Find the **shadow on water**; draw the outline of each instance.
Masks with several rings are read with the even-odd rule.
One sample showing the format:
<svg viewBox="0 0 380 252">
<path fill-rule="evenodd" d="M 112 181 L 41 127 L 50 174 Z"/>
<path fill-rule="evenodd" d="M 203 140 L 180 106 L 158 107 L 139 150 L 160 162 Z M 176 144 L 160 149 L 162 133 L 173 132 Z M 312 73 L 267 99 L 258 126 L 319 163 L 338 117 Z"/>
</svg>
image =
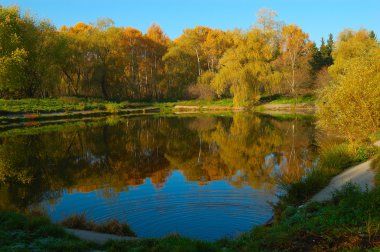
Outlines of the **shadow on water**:
<svg viewBox="0 0 380 252">
<path fill-rule="evenodd" d="M 32 128 L 0 133 L 0 206 L 21 209 L 36 207 L 43 208 L 55 222 L 70 215 L 85 213 L 88 218 L 98 223 L 112 218 L 129 224 L 139 237 L 158 237 L 173 233 L 206 240 L 212 240 L 224 237 L 232 237 L 266 221 L 273 213 L 267 201 L 276 201 L 276 179 L 290 182 L 303 176 L 313 165 L 316 159 L 316 132 L 313 120 L 296 119 L 280 120 L 271 117 L 244 113 L 236 113 L 230 116 L 219 116 L 155 117 L 151 116 L 122 119 L 113 117 L 97 122 L 66 124 L 46 130 Z"/>
</svg>

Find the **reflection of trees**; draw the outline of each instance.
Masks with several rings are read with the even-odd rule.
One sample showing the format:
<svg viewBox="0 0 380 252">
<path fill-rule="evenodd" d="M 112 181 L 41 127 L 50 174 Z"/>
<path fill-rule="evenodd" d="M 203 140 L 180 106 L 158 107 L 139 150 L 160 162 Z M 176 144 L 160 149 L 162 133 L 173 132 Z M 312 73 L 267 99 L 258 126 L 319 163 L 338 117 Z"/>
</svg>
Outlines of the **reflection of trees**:
<svg viewBox="0 0 380 252">
<path fill-rule="evenodd" d="M 164 157 L 165 137 L 157 133 L 158 127 L 167 127 L 164 119 L 143 119 L 139 120 L 132 120 L 112 126 L 91 127 L 37 135 L 0 138 L 0 182 L 7 185 L 11 200 L 15 200 L 14 204 L 24 208 L 31 203 L 40 201 L 44 197 L 55 197 L 60 195 L 49 195 L 49 192 L 59 192 L 64 188 L 77 191 L 87 192 L 106 187 L 112 187 L 114 192 L 126 189 L 127 185 L 134 185 L 143 183 L 145 178 L 152 177 L 152 182 L 158 185 L 164 182 L 169 173 L 167 169 L 168 163 Z"/>
<path fill-rule="evenodd" d="M 280 136 L 269 122 L 258 117 L 250 115 L 239 114 L 235 114 L 230 128 L 225 128 L 220 126 L 210 135 L 210 139 L 214 141 L 219 147 L 219 152 L 221 158 L 229 169 L 229 176 L 231 179 L 234 175 L 233 185 L 239 186 L 246 184 L 257 188 L 266 185 L 273 184 L 273 171 L 271 167 L 264 166 L 265 157 L 273 151 L 274 147 L 278 146 L 281 142 Z"/>
<path fill-rule="evenodd" d="M 257 188 L 273 186 L 279 174 L 288 182 L 300 179 L 304 174 L 306 168 L 311 167 L 315 152 L 310 151 L 314 140 L 314 128 L 311 121 L 278 121 L 268 117 L 261 117 L 245 114 L 236 114 L 231 118 L 199 118 L 194 118 L 189 126 L 197 130 L 197 134 L 187 139 L 183 138 L 175 140 L 180 149 L 173 149 L 165 155 L 174 168 L 182 170 L 188 181 L 198 181 L 202 183 L 215 180 L 228 179 L 232 185 L 239 187 L 247 185 Z"/>
<path fill-rule="evenodd" d="M 239 187 L 247 185 L 257 188 L 268 187 L 274 184 L 275 174 L 280 173 L 287 181 L 303 175 L 304 168 L 310 166 L 313 156 L 309 148 L 314 135 L 314 129 L 310 123 L 302 121 L 293 122 L 289 121 L 280 122 L 270 118 L 238 113 L 231 117 L 162 118 L 145 117 L 107 124 L 77 127 L 38 135 L 26 135 L 0 138 L 0 184 L 0 193 L 2 198 L 19 207 L 25 207 L 44 198 L 58 198 L 62 190 L 88 192 L 101 188 L 101 197 L 112 198 L 120 191 L 127 190 L 128 186 L 142 184 L 147 178 L 158 187 L 163 186 L 172 169 L 182 170 L 187 180 L 196 181 L 202 184 L 209 181 L 226 179 L 234 186 Z"/>
<path fill-rule="evenodd" d="M 301 179 L 309 169 L 313 167 L 313 162 L 315 159 L 316 150 L 315 145 L 315 133 L 314 122 L 309 120 L 302 120 L 294 119 L 294 120 L 278 122 L 274 121 L 275 128 L 280 131 L 282 136 L 282 143 L 279 150 L 277 150 L 278 174 L 277 178 L 279 178 L 282 183 L 290 183 Z"/>
</svg>

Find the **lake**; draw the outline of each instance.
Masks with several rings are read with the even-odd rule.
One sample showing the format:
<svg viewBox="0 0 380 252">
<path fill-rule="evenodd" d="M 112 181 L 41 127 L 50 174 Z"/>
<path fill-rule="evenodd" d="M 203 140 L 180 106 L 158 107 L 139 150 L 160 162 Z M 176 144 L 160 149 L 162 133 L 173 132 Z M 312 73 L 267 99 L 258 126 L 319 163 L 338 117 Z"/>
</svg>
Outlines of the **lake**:
<svg viewBox="0 0 380 252">
<path fill-rule="evenodd" d="M 301 178 L 317 162 L 316 131 L 313 119 L 274 117 L 242 112 L 231 114 L 164 116 L 111 117 L 94 120 L 46 125 L 28 125 L 29 127 L 4 130 L 0 131 L 0 206 L 21 209 L 42 208 L 56 223 L 73 214 L 85 214 L 88 219 L 99 223 L 111 219 L 127 222 L 139 237 L 160 237 L 175 233 L 188 237 L 205 240 L 214 240 L 226 237 L 233 238 L 267 221 L 273 214 L 269 203 L 277 200 L 276 194 L 281 193 L 278 182 L 290 182 Z"/>
</svg>

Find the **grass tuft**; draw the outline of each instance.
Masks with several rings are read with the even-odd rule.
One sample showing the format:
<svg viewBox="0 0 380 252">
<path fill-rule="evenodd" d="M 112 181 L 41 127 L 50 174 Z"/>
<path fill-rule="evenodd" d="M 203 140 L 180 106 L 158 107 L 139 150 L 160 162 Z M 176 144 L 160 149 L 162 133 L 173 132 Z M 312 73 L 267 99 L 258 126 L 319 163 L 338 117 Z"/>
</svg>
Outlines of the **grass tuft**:
<svg viewBox="0 0 380 252">
<path fill-rule="evenodd" d="M 104 223 L 98 224 L 92 221 L 87 220 L 84 214 L 81 214 L 77 215 L 73 215 L 63 220 L 61 223 L 64 226 L 75 229 L 80 229 L 98 232 L 118 235 L 125 236 L 131 236 L 135 237 L 136 235 L 132 230 L 127 223 L 120 223 L 119 221 L 115 220 L 110 220 Z"/>
</svg>

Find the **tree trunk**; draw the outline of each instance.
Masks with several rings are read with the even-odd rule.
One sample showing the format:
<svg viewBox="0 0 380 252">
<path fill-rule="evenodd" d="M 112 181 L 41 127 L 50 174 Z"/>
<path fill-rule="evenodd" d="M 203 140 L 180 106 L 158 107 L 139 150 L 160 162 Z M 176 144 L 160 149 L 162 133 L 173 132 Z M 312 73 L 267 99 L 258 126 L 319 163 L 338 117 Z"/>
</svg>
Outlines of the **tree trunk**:
<svg viewBox="0 0 380 252">
<path fill-rule="evenodd" d="M 196 54 L 197 58 L 198 70 L 198 76 L 202 75 L 201 74 L 200 58 L 198 51 L 198 49 L 195 49 Z"/>
<path fill-rule="evenodd" d="M 108 71 L 104 70 L 104 73 L 101 80 L 101 87 L 102 93 L 104 98 L 107 99 L 109 98 L 107 91 L 106 82 L 106 78 L 107 72 Z"/>
</svg>

